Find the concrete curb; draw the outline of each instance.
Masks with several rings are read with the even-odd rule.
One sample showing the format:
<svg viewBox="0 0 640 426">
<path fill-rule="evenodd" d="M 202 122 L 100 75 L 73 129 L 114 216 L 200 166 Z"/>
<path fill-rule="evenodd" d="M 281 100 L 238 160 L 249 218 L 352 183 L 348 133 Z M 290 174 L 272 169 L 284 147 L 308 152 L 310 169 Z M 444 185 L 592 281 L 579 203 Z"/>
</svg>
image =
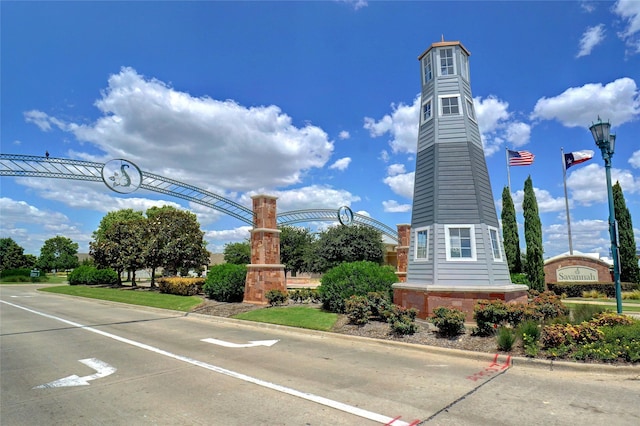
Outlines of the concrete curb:
<svg viewBox="0 0 640 426">
<path fill-rule="evenodd" d="M 334 338 L 351 341 L 359 341 L 383 346 L 398 347 L 425 352 L 472 360 L 485 361 L 490 363 L 495 361 L 496 354 L 471 351 L 387 340 L 300 328 L 282 325 L 239 320 L 231 318 L 143 306 L 109 301 L 98 299 L 90 299 L 92 300 L 121 307 L 138 308 L 160 313 L 170 313 L 178 317 L 193 318 L 212 322 L 232 324 L 248 328 L 274 329 L 291 333 L 316 336 L 320 338 Z M 631 376 L 630 380 L 640 380 L 640 366 L 626 365 L 616 365 L 600 364 L 517 357 L 511 357 L 507 354 L 500 354 L 498 360 L 510 360 L 510 367 L 524 367 L 552 371 L 578 372 L 596 374 L 626 375 Z M 74 296 L 55 293 L 46 293 L 51 295 L 75 298 L 80 296 Z"/>
<path fill-rule="evenodd" d="M 496 354 L 471 351 L 387 340 L 322 331 L 305 329 L 281 325 L 255 322 L 230 318 L 213 316 L 194 313 L 187 313 L 184 317 L 195 317 L 199 319 L 221 323 L 228 323 L 250 328 L 273 329 L 297 334 L 312 335 L 322 338 L 328 337 L 352 341 L 358 341 L 385 346 L 397 347 L 472 360 L 485 361 L 490 363 L 495 361 Z M 640 366 L 626 365 L 616 365 L 587 363 L 518 357 L 509 357 L 509 354 L 502 353 L 497 357 L 500 362 L 510 361 L 510 367 L 522 367 L 553 371 L 570 371 L 597 374 L 608 374 L 633 376 L 632 380 L 640 380 Z"/>
</svg>

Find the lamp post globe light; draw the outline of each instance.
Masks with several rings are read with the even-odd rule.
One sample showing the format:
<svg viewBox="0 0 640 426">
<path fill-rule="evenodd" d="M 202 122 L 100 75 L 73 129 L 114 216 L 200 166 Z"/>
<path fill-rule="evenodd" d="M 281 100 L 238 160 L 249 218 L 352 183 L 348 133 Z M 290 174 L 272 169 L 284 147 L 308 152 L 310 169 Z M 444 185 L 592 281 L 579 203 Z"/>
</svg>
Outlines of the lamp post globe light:
<svg viewBox="0 0 640 426">
<path fill-rule="evenodd" d="M 609 229 L 611 244 L 611 251 L 613 262 L 615 288 L 617 311 L 618 314 L 622 314 L 621 285 L 620 280 L 620 270 L 618 248 L 618 236 L 613 197 L 611 178 L 611 159 L 614 153 L 616 136 L 610 133 L 610 122 L 603 122 L 598 116 L 598 121 L 592 124 L 589 128 L 596 144 L 600 150 L 605 164 L 609 210 Z"/>
</svg>

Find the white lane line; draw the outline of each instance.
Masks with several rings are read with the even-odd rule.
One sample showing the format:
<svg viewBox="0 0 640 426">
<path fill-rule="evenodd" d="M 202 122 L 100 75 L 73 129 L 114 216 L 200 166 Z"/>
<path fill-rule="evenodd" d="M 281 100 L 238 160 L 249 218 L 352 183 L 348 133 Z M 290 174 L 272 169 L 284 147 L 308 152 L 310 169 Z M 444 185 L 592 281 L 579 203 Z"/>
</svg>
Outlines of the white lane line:
<svg viewBox="0 0 640 426">
<path fill-rule="evenodd" d="M 393 424 L 393 426 L 409 426 L 409 423 L 404 422 L 391 417 L 386 416 L 316 395 L 304 392 L 269 382 L 229 370 L 184 356 L 175 354 L 155 347 L 106 332 L 71 321 L 1 300 L 0 302 L 28 312 L 48 318 L 101 335 L 105 337 L 181 361 L 212 371 L 283 393 L 298 397 L 304 399 L 361 417 L 384 424 Z"/>
</svg>

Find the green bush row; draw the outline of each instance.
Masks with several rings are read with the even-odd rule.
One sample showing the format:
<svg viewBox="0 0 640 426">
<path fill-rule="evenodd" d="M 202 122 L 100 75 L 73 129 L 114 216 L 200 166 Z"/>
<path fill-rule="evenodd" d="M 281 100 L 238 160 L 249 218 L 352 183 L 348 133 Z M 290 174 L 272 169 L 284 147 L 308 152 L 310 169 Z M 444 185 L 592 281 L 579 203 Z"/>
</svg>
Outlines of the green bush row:
<svg viewBox="0 0 640 426">
<path fill-rule="evenodd" d="M 577 283 L 561 282 L 552 282 L 547 284 L 548 290 L 554 292 L 557 296 L 572 297 L 582 297 L 584 291 L 585 292 L 596 291 L 600 293 L 606 294 L 607 297 L 611 298 L 615 297 L 615 284 L 610 282 Z M 622 291 L 630 291 L 639 290 L 639 284 L 623 282 L 621 285 Z"/>
<path fill-rule="evenodd" d="M 113 270 L 108 268 L 106 269 L 99 269 L 93 266 L 85 265 L 81 265 L 73 270 L 68 276 L 69 285 L 91 285 L 102 284 L 113 285 L 118 282 L 118 274 Z"/>
</svg>

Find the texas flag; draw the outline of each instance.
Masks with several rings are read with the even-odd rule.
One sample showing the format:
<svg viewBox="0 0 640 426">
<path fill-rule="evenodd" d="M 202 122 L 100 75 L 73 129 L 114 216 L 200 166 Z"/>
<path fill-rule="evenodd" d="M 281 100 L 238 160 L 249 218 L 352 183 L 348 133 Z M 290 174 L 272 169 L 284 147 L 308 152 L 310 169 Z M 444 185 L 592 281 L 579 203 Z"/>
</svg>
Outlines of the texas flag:
<svg viewBox="0 0 640 426">
<path fill-rule="evenodd" d="M 590 150 L 583 150 L 581 151 L 577 151 L 564 154 L 564 158 L 565 164 L 566 169 L 571 168 L 570 167 L 587 161 L 591 159 L 594 155 L 594 151 Z"/>
</svg>

